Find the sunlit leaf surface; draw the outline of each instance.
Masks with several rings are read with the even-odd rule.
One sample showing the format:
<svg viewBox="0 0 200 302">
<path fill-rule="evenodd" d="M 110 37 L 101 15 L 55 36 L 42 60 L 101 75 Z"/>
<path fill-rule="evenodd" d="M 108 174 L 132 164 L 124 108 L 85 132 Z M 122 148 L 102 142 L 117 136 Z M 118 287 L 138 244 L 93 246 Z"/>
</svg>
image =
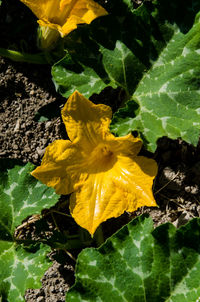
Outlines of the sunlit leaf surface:
<svg viewBox="0 0 200 302">
<path fill-rule="evenodd" d="M 200 127 L 200 57 L 199 44 L 200 46 L 200 23 L 198 14 L 194 25 L 189 32 L 183 33 L 176 25 L 171 26 L 174 32 L 170 40 L 165 47 L 156 61 L 154 61 L 152 67 L 149 72 L 145 73 L 136 90 L 131 100 L 124 109 L 120 109 L 114 118 L 111 129 L 119 135 L 124 135 L 133 130 L 138 130 L 144 139 L 149 150 L 155 152 L 157 139 L 164 136 L 174 139 L 179 137 L 188 142 L 196 145 L 199 139 Z M 134 112 L 134 105 L 136 110 Z"/>
<path fill-rule="evenodd" d="M 45 186 L 32 177 L 30 174 L 34 167 L 31 163 L 24 166 L 14 165 L 11 160 L 6 160 L 4 159 L 0 161 L 1 165 L 0 180 L 0 296 L 5 301 L 13 302 L 18 301 L 24 301 L 23 297 L 26 289 L 40 287 L 40 279 L 50 265 L 50 262 L 47 258 L 47 253 L 50 251 L 49 247 L 42 245 L 38 245 L 31 249 L 26 248 L 22 245 L 17 244 L 14 234 L 15 228 L 27 217 L 34 214 L 40 213 L 43 208 L 47 208 L 54 205 L 57 201 L 59 196 L 55 194 L 54 190 Z"/>
<path fill-rule="evenodd" d="M 86 249 L 79 254 L 76 270 L 76 283 L 67 294 L 66 299 L 67 302 L 81 302 L 85 301 L 90 302 L 97 301 L 108 302 L 112 301 L 123 302 L 197 302 L 200 296 L 200 219 L 195 219 L 191 221 L 186 225 L 177 230 L 172 224 L 165 224 L 153 230 L 153 226 L 152 219 L 141 216 L 131 222 L 120 230 L 110 238 L 100 248 L 96 249 L 92 248 Z"/>
</svg>

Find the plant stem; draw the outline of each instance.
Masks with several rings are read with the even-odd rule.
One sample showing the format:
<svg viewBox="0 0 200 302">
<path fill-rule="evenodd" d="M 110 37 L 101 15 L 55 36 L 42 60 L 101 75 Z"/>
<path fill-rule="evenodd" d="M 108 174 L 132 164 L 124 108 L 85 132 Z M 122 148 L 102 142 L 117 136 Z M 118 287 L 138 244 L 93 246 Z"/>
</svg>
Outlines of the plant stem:
<svg viewBox="0 0 200 302">
<path fill-rule="evenodd" d="M 89 233 L 84 229 L 80 227 L 79 228 L 79 232 L 78 230 L 79 236 L 80 239 L 79 239 L 82 244 L 82 247 L 87 247 L 91 246 L 92 240 L 92 239 Z"/>
<path fill-rule="evenodd" d="M 96 241 L 97 247 L 98 247 L 103 244 L 105 240 L 104 241 L 104 237 L 103 232 L 101 224 L 97 229 L 94 235 L 94 237 Z"/>
<path fill-rule="evenodd" d="M 4 48 L 0 48 L 0 56 L 2 56 L 10 59 L 14 61 L 21 62 L 25 62 L 35 64 L 48 64 L 48 62 L 45 57 L 44 53 L 33 54 L 23 53 L 17 51 L 5 49 Z"/>
</svg>

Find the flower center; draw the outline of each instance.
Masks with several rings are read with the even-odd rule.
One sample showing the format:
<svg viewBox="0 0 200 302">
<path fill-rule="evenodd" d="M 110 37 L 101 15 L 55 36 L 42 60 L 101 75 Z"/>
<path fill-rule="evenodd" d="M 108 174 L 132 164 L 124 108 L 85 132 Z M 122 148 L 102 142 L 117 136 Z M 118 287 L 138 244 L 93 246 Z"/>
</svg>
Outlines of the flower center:
<svg viewBox="0 0 200 302">
<path fill-rule="evenodd" d="M 112 150 L 109 145 L 104 144 L 100 144 L 94 149 L 91 155 L 91 161 L 92 165 L 96 171 L 104 171 L 110 169 L 114 164 L 116 160 L 116 156 L 114 154 Z"/>
<path fill-rule="evenodd" d="M 113 153 L 108 147 L 109 146 L 103 145 L 105 146 L 101 146 L 100 149 L 103 156 L 104 157 L 112 157 Z"/>
</svg>

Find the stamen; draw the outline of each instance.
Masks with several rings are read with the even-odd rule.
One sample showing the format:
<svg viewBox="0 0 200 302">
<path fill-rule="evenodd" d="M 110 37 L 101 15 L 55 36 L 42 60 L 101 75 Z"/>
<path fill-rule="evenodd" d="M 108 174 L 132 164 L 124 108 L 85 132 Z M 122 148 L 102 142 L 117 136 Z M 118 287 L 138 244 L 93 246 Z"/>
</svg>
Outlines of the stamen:
<svg viewBox="0 0 200 302">
<path fill-rule="evenodd" d="M 107 157 L 108 156 L 112 156 L 113 154 L 113 152 L 107 147 L 109 146 L 105 146 L 101 147 L 101 152 L 104 154 L 102 155 Z"/>
</svg>

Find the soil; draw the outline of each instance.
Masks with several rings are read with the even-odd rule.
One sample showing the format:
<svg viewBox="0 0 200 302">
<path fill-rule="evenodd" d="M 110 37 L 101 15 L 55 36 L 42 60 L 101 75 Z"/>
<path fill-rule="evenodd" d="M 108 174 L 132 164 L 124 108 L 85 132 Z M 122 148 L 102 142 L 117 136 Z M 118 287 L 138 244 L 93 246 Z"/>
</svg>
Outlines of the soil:
<svg viewBox="0 0 200 302">
<path fill-rule="evenodd" d="M 56 139 L 66 139 L 67 137 L 59 112 L 67 100 L 57 93 L 51 78 L 50 66 L 34 65 L 14 62 L 0 57 L 0 158 L 12 158 L 21 160 L 25 163 L 29 161 L 39 166 L 46 147 Z M 167 222 L 171 222 L 177 227 L 181 226 L 194 217 L 200 217 L 200 145 L 194 147 L 180 140 L 171 140 L 167 138 L 161 138 L 158 143 L 158 147 L 154 155 L 142 150 L 142 154 L 153 158 L 158 162 L 159 171 L 155 181 L 153 191 L 159 208 L 148 208 L 144 207 L 133 213 L 127 213 L 116 219 L 111 219 L 103 224 L 103 231 L 106 239 L 121 226 L 142 213 L 148 213 L 153 219 L 155 226 Z M 42 284 L 40 289 L 28 289 L 25 296 L 26 302 L 54 302 L 65 301 L 65 293 L 74 282 L 74 276 L 75 258 L 79 252 L 53 250 L 49 256 L 53 264 L 41 279 Z M 34 219 L 33 223 L 29 222 L 22 227 L 24 237 L 35 236 L 35 225 L 38 220 L 45 219 L 48 223 L 49 229 L 65 230 L 67 218 L 48 215 Z M 115 103 L 119 90 L 106 89 L 99 95 L 93 96 L 92 100 L 96 103 Z M 61 199 L 54 209 L 67 210 L 66 198 Z M 9 40 L 3 36 L 1 43 L 5 47 L 9 47 Z M 72 233 L 77 226 L 71 221 L 70 229 Z M 9 24 L 10 10 L 6 16 L 4 11 L 4 18 Z M 27 17 L 26 10 L 21 14 Z M 47 120 L 47 111 L 50 115 Z"/>
</svg>

